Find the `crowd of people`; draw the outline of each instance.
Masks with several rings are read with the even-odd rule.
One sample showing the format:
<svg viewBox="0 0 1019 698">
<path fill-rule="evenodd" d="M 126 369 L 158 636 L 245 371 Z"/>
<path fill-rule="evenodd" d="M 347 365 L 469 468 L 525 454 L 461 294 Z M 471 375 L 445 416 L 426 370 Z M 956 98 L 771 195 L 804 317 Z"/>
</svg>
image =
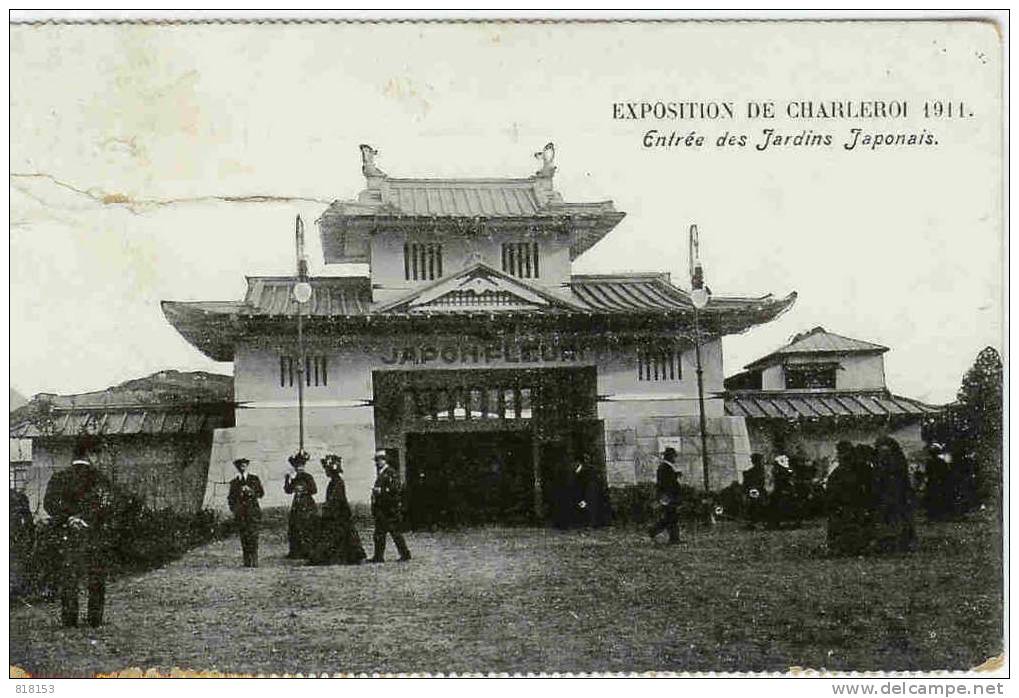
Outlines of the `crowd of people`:
<svg viewBox="0 0 1019 698">
<path fill-rule="evenodd" d="M 766 458 L 757 453 L 751 455 L 751 467 L 742 474 L 742 482 L 728 489 L 738 491 L 742 518 L 747 528 L 797 526 L 806 518 L 822 514 L 827 518 L 827 547 L 833 555 L 909 552 L 917 548 L 914 514 L 922 504 L 930 521 L 948 518 L 961 513 L 968 469 L 956 463 L 951 450 L 939 443 L 928 444 L 924 463 L 909 463 L 897 441 L 883 436 L 870 445 L 839 442 L 830 461 L 810 461 L 800 452 Z M 284 477 L 284 491 L 292 496 L 288 529 L 288 558 L 314 565 L 383 563 L 387 539 L 392 537 L 402 562 L 412 558 L 403 534 L 403 489 L 400 476 L 388 463 L 385 451 L 375 452 L 376 477 L 371 496 L 371 511 L 374 521 L 373 556 L 367 559 L 346 494 L 341 457 L 330 453 L 320 460 L 327 484 L 323 501 L 318 504 L 316 479 L 304 469 L 310 457 L 303 450 L 288 459 L 293 470 Z M 47 486 L 42 506 L 61 537 L 57 581 L 63 625 L 73 626 L 79 623 L 79 596 L 83 583 L 87 590 L 86 622 L 94 626 L 102 624 L 108 554 L 102 533 L 111 512 L 112 485 L 92 462 L 96 445 L 87 437 L 75 444 L 70 468 L 55 472 Z M 227 501 L 238 530 L 244 566 L 257 567 L 261 512 L 259 501 L 266 493 L 258 477 L 249 471 L 247 458 L 234 460 L 237 474 L 230 483 Z M 680 511 L 694 490 L 681 484 L 675 448 L 665 448 L 656 473 L 657 521 L 647 530 L 652 539 L 665 531 L 671 544 L 680 542 Z M 583 458 L 570 473 L 572 486 L 562 488 L 569 525 L 599 525 L 604 504 L 596 470 Z M 31 548 L 34 524 L 27 498 L 11 489 L 11 560 L 20 550 Z M 18 572 L 12 562 L 12 586 Z M 717 501 L 707 510 L 718 512 Z"/>
<path fill-rule="evenodd" d="M 763 525 L 764 529 L 799 528 L 804 520 L 824 516 L 827 524 L 827 548 L 832 555 L 910 552 L 917 548 L 914 514 L 922 507 L 931 521 L 953 518 L 965 510 L 967 468 L 960 466 L 946 446 L 935 441 L 927 445 L 923 461 L 910 463 L 895 439 L 885 436 L 871 444 L 839 441 L 832 457 L 811 460 L 799 449 L 790 456 L 780 452 L 768 459 L 758 452 L 751 455 L 751 467 L 742 473 L 741 482 L 709 497 L 682 484 L 675 448 L 664 449 L 656 473 L 656 522 L 647 530 L 652 539 L 666 531 L 670 545 L 679 542 L 679 519 L 684 510 L 698 519 L 713 521 L 713 515 L 722 512 L 740 519 L 750 531 Z"/>
</svg>

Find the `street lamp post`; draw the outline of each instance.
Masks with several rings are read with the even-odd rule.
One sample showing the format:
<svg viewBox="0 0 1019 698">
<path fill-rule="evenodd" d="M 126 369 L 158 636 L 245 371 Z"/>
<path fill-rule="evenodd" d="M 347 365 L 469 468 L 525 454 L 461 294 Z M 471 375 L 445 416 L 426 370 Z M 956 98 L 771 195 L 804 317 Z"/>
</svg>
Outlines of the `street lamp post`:
<svg viewBox="0 0 1019 698">
<path fill-rule="evenodd" d="M 699 412 L 699 426 L 701 446 L 701 455 L 705 495 L 710 494 L 710 487 L 708 463 L 706 431 L 706 420 L 703 383 L 703 368 L 701 354 L 701 337 L 699 321 L 700 311 L 706 307 L 708 300 L 708 295 L 702 288 L 699 293 L 694 289 L 690 296 L 694 306 L 695 354 Z"/>
<path fill-rule="evenodd" d="M 303 317 L 304 307 L 310 299 L 312 294 L 312 289 L 308 281 L 307 260 L 304 253 L 304 228 L 302 218 L 298 215 L 296 221 L 296 240 L 297 280 L 293 289 L 293 296 L 297 306 L 298 360 L 297 376 L 298 380 L 298 399 L 299 453 L 304 452 L 304 395 L 305 365 L 306 359 L 303 332 Z"/>
<path fill-rule="evenodd" d="M 708 521 L 714 523 L 714 514 L 710 507 L 710 493 L 709 462 L 707 450 L 706 421 L 703 381 L 703 368 L 701 350 L 700 312 L 707 307 L 710 295 L 704 283 L 703 268 L 699 259 L 699 239 L 696 225 L 691 225 L 689 242 L 691 282 L 691 291 L 690 296 L 693 307 L 695 351 L 699 414 L 699 426 L 705 503 L 709 508 Z"/>
</svg>

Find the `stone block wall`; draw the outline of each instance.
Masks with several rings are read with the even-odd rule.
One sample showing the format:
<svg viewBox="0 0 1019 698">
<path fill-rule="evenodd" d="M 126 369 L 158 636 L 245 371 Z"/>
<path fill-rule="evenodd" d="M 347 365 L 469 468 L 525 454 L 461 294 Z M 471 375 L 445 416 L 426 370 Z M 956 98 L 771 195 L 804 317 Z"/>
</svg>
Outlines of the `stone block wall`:
<svg viewBox="0 0 1019 698">
<path fill-rule="evenodd" d="M 639 416 L 632 420 L 605 421 L 607 475 L 609 486 L 620 486 L 654 481 L 663 444 L 677 448 L 679 469 L 683 476 L 681 482 L 699 489 L 704 487 L 699 420 L 698 416 Z M 708 417 L 706 421 L 706 439 L 710 489 L 716 491 L 739 479 L 739 473 L 750 467 L 750 442 L 745 422 L 741 417 Z"/>
</svg>

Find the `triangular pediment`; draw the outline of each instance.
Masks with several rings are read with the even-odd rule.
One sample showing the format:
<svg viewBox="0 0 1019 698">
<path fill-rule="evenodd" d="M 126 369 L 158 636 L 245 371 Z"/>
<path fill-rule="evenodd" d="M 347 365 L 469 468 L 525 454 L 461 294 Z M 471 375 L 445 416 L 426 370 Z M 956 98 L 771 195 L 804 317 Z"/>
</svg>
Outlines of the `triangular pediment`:
<svg viewBox="0 0 1019 698">
<path fill-rule="evenodd" d="M 408 313 L 461 313 L 526 311 L 543 312 L 575 309 L 571 304 L 539 288 L 526 283 L 482 263 L 478 263 L 458 273 L 384 306 L 377 312 Z"/>
</svg>

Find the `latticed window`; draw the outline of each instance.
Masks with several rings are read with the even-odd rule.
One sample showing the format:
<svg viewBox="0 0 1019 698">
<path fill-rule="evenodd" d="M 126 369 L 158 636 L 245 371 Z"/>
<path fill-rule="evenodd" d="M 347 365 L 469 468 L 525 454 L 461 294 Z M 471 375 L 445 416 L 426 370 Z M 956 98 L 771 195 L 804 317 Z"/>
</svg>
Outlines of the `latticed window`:
<svg viewBox="0 0 1019 698">
<path fill-rule="evenodd" d="M 305 357 L 305 385 L 309 387 L 314 386 L 328 386 L 328 358 L 323 355 Z M 299 358 L 285 355 L 280 357 L 280 387 L 292 387 L 296 385 L 298 373 Z"/>
<path fill-rule="evenodd" d="M 502 247 L 502 271 L 518 278 L 539 278 L 539 246 L 537 242 L 517 242 L 513 243 L 504 243 Z"/>
<path fill-rule="evenodd" d="M 417 418 L 432 421 L 504 420 L 533 419 L 533 392 L 531 387 L 472 386 L 471 387 L 425 388 L 408 392 L 408 403 Z"/>
<path fill-rule="evenodd" d="M 639 348 L 637 357 L 638 373 L 638 381 L 673 381 L 682 379 L 682 372 L 681 353 L 670 347 L 662 348 Z"/>
<path fill-rule="evenodd" d="M 441 243 L 404 243 L 404 254 L 405 280 L 433 280 L 443 277 L 443 252 Z"/>
<path fill-rule="evenodd" d="M 791 365 L 787 364 L 784 368 L 785 374 L 785 389 L 835 389 L 837 364 L 811 364 Z"/>
</svg>

